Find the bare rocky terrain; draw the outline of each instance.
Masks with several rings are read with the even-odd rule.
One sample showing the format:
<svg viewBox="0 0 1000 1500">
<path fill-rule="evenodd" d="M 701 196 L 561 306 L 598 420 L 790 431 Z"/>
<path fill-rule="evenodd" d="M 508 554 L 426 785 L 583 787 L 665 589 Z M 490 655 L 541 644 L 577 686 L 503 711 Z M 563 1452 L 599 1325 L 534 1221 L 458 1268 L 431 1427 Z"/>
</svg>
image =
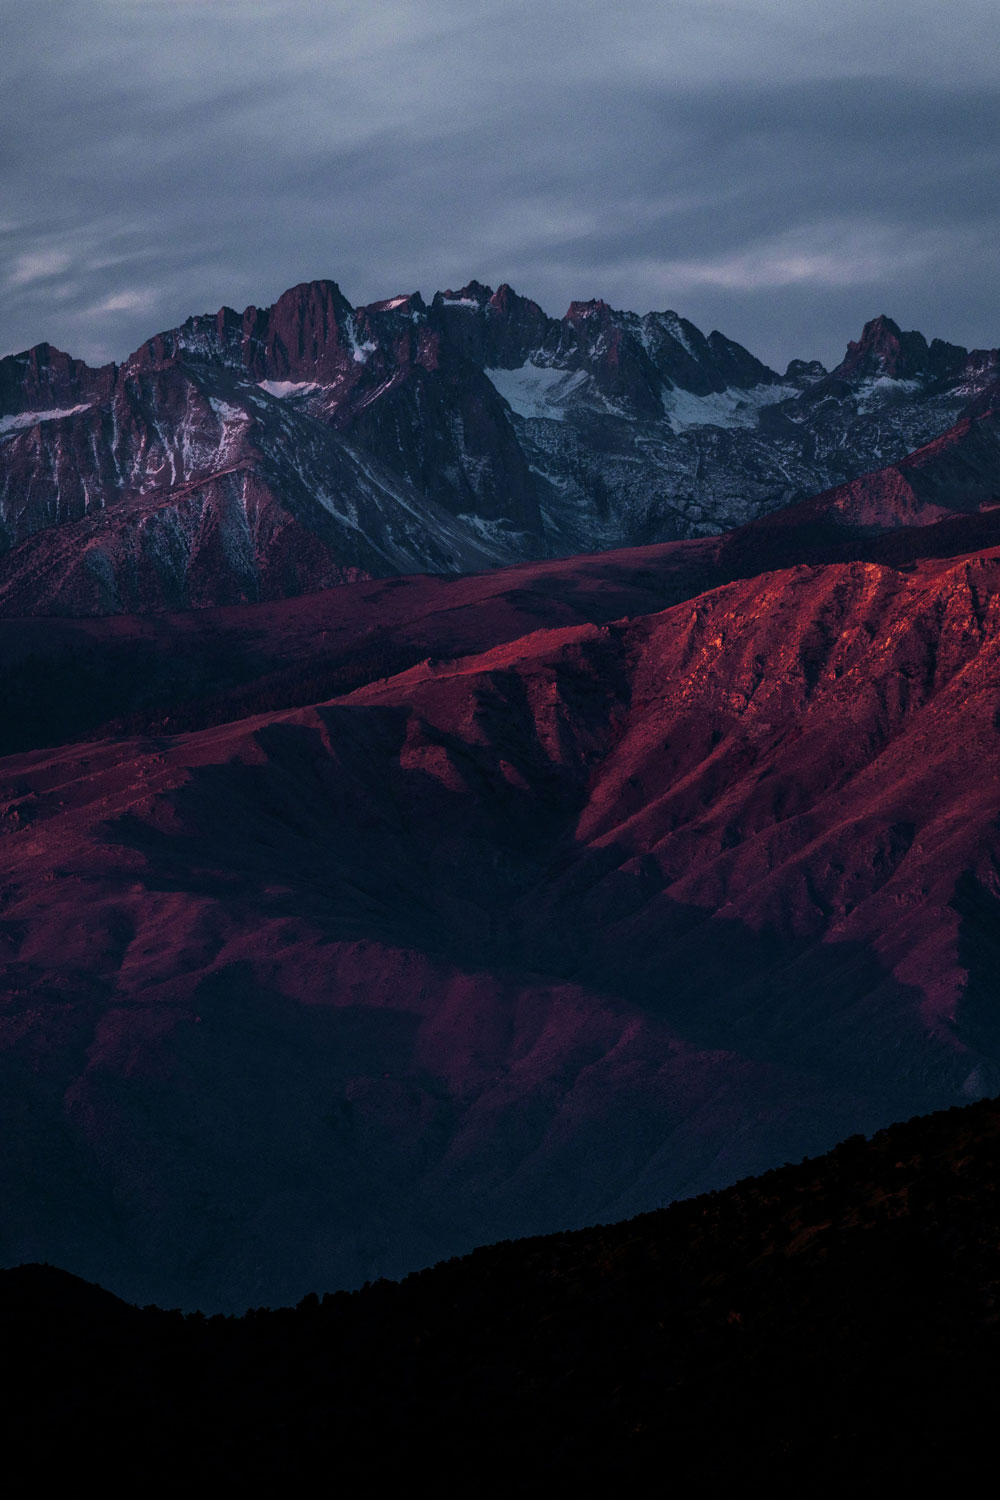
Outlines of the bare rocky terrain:
<svg viewBox="0 0 1000 1500">
<path fill-rule="evenodd" d="M 598 301 L 574 302 L 561 320 L 504 286 L 495 291 L 477 283 L 424 300 L 416 293 L 353 309 L 334 282 L 293 287 L 272 307 L 196 317 L 147 341 L 122 364 L 93 369 L 46 344 L 0 361 L 0 613 L 78 616 L 172 610 L 287 597 L 360 579 L 417 572 L 460 573 L 526 560 L 716 534 L 900 459 L 970 415 L 990 408 L 999 368 L 997 350 L 973 351 L 901 330 L 887 317 L 874 318 L 834 371 L 796 359 L 781 376 L 717 331 L 708 336 L 672 311 L 637 316 Z"/>
<path fill-rule="evenodd" d="M 897 546 L 895 561 L 802 562 L 714 585 L 699 541 L 577 562 L 392 587 L 384 595 L 397 647 L 421 656 L 393 673 L 382 660 L 354 663 L 368 682 L 313 702 L 170 733 L 169 728 L 26 750 L 3 761 L 4 1261 L 47 1258 L 137 1299 L 234 1308 L 399 1273 L 480 1242 L 636 1213 L 915 1112 L 996 1092 L 1000 1051 L 994 1013 L 1000 745 L 995 731 L 1000 550 L 975 535 L 989 511 L 950 521 L 951 556 L 923 556 L 938 526 L 899 528 L 874 539 Z M 189 619 L 272 650 L 276 622 L 288 621 L 288 661 L 306 652 L 329 601 L 369 611 L 375 586 Z M 88 622 L 91 642 L 129 640 L 152 625 Z"/>
</svg>

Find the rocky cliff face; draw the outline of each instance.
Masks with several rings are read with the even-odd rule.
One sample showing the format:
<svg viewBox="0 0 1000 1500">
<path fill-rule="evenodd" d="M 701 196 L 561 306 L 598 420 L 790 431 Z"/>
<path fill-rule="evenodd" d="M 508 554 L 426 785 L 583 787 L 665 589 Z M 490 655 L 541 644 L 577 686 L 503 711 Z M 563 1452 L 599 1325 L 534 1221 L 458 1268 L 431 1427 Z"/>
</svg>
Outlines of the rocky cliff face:
<svg viewBox="0 0 1000 1500">
<path fill-rule="evenodd" d="M 972 352 L 903 332 L 883 317 L 870 324 L 836 371 L 794 360 L 783 378 L 718 332 L 707 336 L 671 311 L 639 317 L 596 301 L 575 303 L 557 320 L 508 287 L 469 286 L 437 294 L 429 306 L 415 293 L 353 309 L 333 281 L 291 288 L 272 307 L 198 317 L 150 340 L 122 365 L 93 370 L 46 346 L 0 361 L 0 598 L 5 612 L 101 613 L 279 597 L 356 578 L 416 570 L 465 571 L 526 558 L 719 532 L 902 456 L 950 426 L 963 409 L 988 410 L 997 381 L 997 351 Z"/>
</svg>

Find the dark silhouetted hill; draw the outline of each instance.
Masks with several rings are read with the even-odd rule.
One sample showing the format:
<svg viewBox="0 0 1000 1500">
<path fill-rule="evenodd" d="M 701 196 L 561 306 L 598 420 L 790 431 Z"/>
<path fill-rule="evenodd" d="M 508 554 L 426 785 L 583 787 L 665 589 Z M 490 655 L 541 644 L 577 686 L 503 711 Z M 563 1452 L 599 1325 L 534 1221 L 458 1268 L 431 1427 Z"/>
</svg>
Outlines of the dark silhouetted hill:
<svg viewBox="0 0 1000 1500">
<path fill-rule="evenodd" d="M 316 1482 L 346 1494 L 431 1483 L 441 1493 L 675 1493 L 878 1494 L 964 1489 L 993 1457 L 1000 1365 L 1000 1105 L 992 1100 L 899 1124 L 867 1141 L 856 1135 L 826 1155 L 624 1223 L 492 1246 L 395 1283 L 379 1282 L 353 1294 L 304 1298 L 298 1307 L 225 1318 L 136 1309 L 48 1266 L 0 1272 L 0 1326 L 9 1381 L 3 1408 L 5 1468 L 43 1488 L 57 1479 L 188 1486 L 302 1494 Z"/>
</svg>

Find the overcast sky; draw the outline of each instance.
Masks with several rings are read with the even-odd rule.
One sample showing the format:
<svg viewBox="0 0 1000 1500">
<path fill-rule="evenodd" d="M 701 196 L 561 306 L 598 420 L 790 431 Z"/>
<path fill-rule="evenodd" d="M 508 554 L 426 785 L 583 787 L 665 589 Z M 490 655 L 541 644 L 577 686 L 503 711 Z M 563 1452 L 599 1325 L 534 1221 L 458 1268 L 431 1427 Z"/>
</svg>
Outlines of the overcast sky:
<svg viewBox="0 0 1000 1500">
<path fill-rule="evenodd" d="M 716 326 L 780 368 L 794 355 L 835 363 L 866 319 L 884 311 L 906 326 L 972 346 L 1000 344 L 1000 11 L 995 0 L 529 0 L 0 0 L 0 354 L 47 340 L 93 361 L 122 357 L 149 335 L 195 312 L 267 303 L 297 281 L 330 276 L 354 303 L 479 280 L 510 283 L 560 316 L 571 299 L 601 296 L 620 308 L 674 308 L 708 331 Z"/>
</svg>

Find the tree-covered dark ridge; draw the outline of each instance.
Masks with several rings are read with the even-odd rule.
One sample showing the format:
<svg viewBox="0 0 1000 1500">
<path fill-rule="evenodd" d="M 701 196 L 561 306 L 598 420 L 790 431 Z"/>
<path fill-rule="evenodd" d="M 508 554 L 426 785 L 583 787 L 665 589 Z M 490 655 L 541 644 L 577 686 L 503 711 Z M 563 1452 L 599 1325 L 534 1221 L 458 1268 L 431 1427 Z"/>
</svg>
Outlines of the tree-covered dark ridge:
<svg viewBox="0 0 1000 1500">
<path fill-rule="evenodd" d="M 989 1453 L 994 1428 L 1000 1351 L 1000 1101 L 988 1100 L 850 1139 L 828 1154 L 620 1224 L 492 1246 L 405 1279 L 230 1319 L 135 1308 L 51 1267 L 27 1266 L 0 1274 L 0 1313 L 7 1366 L 18 1375 L 6 1404 L 8 1471 L 99 1473 L 115 1481 L 147 1474 L 294 1487 L 319 1467 L 333 1490 L 434 1476 L 443 1493 L 496 1494 L 512 1481 L 530 1492 L 564 1493 L 596 1484 L 645 1493 L 649 1475 L 679 1496 L 766 1478 L 771 1493 L 870 1493 L 945 1476 L 954 1482 Z"/>
</svg>

